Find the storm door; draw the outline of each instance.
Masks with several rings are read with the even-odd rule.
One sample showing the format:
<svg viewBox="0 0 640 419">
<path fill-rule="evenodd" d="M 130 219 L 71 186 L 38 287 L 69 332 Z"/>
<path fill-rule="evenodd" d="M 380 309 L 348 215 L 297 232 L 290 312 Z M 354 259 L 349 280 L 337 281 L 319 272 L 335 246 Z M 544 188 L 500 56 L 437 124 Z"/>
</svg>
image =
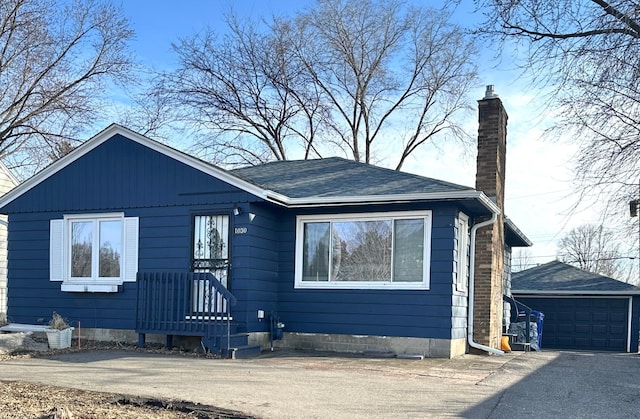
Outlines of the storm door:
<svg viewBox="0 0 640 419">
<path fill-rule="evenodd" d="M 229 271 L 229 215 L 224 215 L 195 215 L 192 243 L 193 252 L 192 257 L 192 272 L 210 272 L 228 289 Z M 221 296 L 212 297 L 209 293 L 210 287 L 207 281 L 199 281 L 194 288 L 193 311 L 197 313 L 210 313 L 212 309 L 213 297 L 217 300 L 217 312 L 221 312 L 226 309 Z"/>
</svg>

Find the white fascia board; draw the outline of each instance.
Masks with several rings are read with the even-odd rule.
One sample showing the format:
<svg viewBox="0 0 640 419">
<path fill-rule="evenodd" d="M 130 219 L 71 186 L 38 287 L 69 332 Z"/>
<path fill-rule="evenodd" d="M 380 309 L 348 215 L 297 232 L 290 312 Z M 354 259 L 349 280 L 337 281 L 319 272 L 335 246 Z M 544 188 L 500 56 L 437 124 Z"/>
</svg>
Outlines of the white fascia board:
<svg viewBox="0 0 640 419">
<path fill-rule="evenodd" d="M 515 290 L 511 289 L 511 294 L 516 295 L 520 298 L 541 296 L 548 297 L 568 297 L 572 296 L 576 297 L 587 296 L 612 296 L 627 297 L 631 295 L 640 295 L 640 290 L 616 291 L 581 291 L 577 290 L 573 291 L 548 291 L 526 290 Z"/>
<path fill-rule="evenodd" d="M 267 197 L 288 207 L 294 208 L 338 206 L 347 205 L 355 205 L 369 203 L 395 203 L 423 201 L 438 201 L 472 199 L 478 201 L 492 213 L 500 214 L 500 210 L 495 203 L 482 192 L 474 190 L 467 190 L 463 191 L 459 191 L 432 193 L 399 194 L 385 195 L 342 196 L 320 197 L 296 198 L 289 198 L 269 191 Z"/>
<path fill-rule="evenodd" d="M 192 167 L 202 172 L 210 175 L 257 196 L 266 199 L 267 191 L 230 174 L 224 170 L 151 139 L 117 124 L 112 124 L 82 144 L 70 153 L 52 164 L 13 189 L 0 198 L 0 207 L 4 206 L 28 191 L 51 176 L 60 171 L 99 146 L 115 135 L 119 134 L 125 137 Z"/>
</svg>

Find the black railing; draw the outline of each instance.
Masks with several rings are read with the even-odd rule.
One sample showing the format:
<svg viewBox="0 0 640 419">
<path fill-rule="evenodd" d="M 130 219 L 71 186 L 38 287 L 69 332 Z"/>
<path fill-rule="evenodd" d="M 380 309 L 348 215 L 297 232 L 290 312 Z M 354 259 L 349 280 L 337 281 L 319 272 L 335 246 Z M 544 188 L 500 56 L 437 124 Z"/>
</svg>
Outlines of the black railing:
<svg viewBox="0 0 640 419">
<path fill-rule="evenodd" d="M 231 314 L 230 307 L 236 304 L 236 299 L 221 282 L 210 273 L 176 272 L 138 272 L 137 277 L 137 294 L 136 331 L 139 335 L 139 345 L 144 347 L 144 337 L 145 333 L 166 334 L 170 343 L 170 336 L 176 335 L 191 336 L 200 336 L 209 342 L 224 341 L 229 342 Z"/>
<path fill-rule="evenodd" d="M 532 312 L 531 308 L 520 302 L 511 296 L 503 295 L 503 300 L 509 303 L 511 307 L 511 322 L 517 322 L 521 321 L 520 317 L 524 317 L 523 321 L 525 322 L 525 334 L 524 338 L 526 343 L 530 343 L 530 320 Z"/>
</svg>

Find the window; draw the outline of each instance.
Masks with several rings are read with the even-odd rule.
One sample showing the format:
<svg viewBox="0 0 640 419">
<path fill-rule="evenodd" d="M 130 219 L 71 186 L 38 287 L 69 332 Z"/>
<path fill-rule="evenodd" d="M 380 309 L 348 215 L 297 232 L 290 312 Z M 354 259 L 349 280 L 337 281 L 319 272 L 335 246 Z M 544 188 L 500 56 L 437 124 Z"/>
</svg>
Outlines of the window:
<svg viewBox="0 0 640 419">
<path fill-rule="evenodd" d="M 125 217 L 120 213 L 115 214 L 95 214 L 69 215 L 60 220 L 50 220 L 50 281 L 62 281 L 61 290 L 73 292 L 117 292 L 119 285 L 126 281 L 135 281 L 137 270 L 138 248 L 138 218 Z"/>
<path fill-rule="evenodd" d="M 457 291 L 466 291 L 468 287 L 469 276 L 470 252 L 470 235 L 468 217 L 461 212 L 456 220 L 456 237 L 454 249 L 454 262 L 453 273 Z"/>
<path fill-rule="evenodd" d="M 297 222 L 296 247 L 296 274 L 295 287 L 300 288 L 363 288 L 427 289 L 429 284 L 429 266 L 431 215 L 430 211 L 416 212 L 378 213 L 350 215 L 337 215 L 299 216 Z"/>
</svg>

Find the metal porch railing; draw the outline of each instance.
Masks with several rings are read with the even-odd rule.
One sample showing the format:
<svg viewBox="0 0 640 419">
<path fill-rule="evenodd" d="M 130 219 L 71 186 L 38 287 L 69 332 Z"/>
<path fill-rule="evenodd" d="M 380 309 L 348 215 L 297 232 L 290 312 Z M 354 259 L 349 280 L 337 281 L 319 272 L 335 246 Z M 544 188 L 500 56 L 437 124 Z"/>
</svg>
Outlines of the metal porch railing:
<svg viewBox="0 0 640 419">
<path fill-rule="evenodd" d="M 236 304 L 236 298 L 210 273 L 176 272 L 138 272 L 137 277 L 136 331 L 139 335 L 139 346 L 145 346 L 145 334 L 150 333 L 167 335 L 167 345 L 170 346 L 171 336 L 179 335 L 188 336 L 200 336 L 211 350 L 224 350 L 225 348 L 211 348 L 221 342 L 226 343 L 226 349 L 229 350 L 231 318 L 230 307 Z"/>
<path fill-rule="evenodd" d="M 532 309 L 511 296 L 503 295 L 503 300 L 509 303 L 511 307 L 511 322 L 517 322 L 524 321 L 525 325 L 525 342 L 531 345 L 531 338 L 530 334 L 531 328 L 531 317 L 535 315 L 537 319 L 536 323 L 537 327 L 537 347 L 542 348 L 542 335 L 543 331 L 542 324 L 543 314 Z"/>
</svg>

